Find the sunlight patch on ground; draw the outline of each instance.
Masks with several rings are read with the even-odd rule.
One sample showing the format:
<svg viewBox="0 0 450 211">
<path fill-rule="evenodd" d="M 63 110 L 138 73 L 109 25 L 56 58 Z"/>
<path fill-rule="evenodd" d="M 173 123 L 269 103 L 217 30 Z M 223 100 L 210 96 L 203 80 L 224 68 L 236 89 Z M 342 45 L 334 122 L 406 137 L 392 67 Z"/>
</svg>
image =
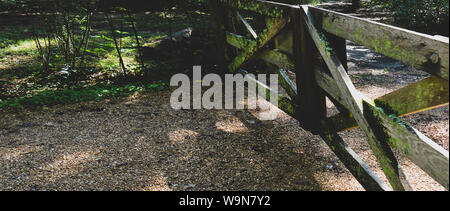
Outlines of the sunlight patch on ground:
<svg viewBox="0 0 450 211">
<path fill-rule="evenodd" d="M 220 121 L 215 124 L 217 129 L 225 132 L 232 133 L 243 133 L 248 132 L 248 129 L 242 121 L 235 117 L 231 117 L 231 118 L 221 121 Z"/>
<path fill-rule="evenodd" d="M 3 49 L 0 49 L 0 54 L 21 54 L 27 52 L 34 51 L 36 50 L 36 46 L 34 40 L 24 40 L 26 41 L 21 41 L 17 44 L 11 45 Z M 42 43 L 45 40 L 41 40 Z"/>
<path fill-rule="evenodd" d="M 2 150 L 0 147 L 0 150 L 1 158 L 7 160 L 12 161 L 16 161 L 20 159 L 21 157 L 22 156 L 30 153 L 37 152 L 43 150 L 43 148 L 42 146 L 23 145 L 13 148 L 7 148 Z"/>
<path fill-rule="evenodd" d="M 37 170 L 33 170 L 32 174 L 38 174 L 48 181 L 54 182 L 58 179 L 72 175 L 73 175 L 79 172 L 84 168 L 84 164 L 86 164 L 94 161 L 100 159 L 100 150 L 95 149 L 93 150 L 89 150 L 80 152 L 76 152 L 69 154 L 65 154 L 57 158 L 52 162 L 38 168 Z"/>
<path fill-rule="evenodd" d="M 122 74 L 123 72 L 120 65 L 119 61 L 119 57 L 117 56 L 115 52 L 111 52 L 107 54 L 106 54 L 104 58 L 99 61 L 99 65 L 105 70 L 102 71 L 106 72 L 110 71 L 114 71 L 115 74 L 120 73 L 118 74 Z M 134 57 L 122 55 L 122 58 L 125 66 L 127 70 L 127 72 L 133 72 L 137 69 L 138 63 Z"/>
<path fill-rule="evenodd" d="M 254 110 L 250 110 L 250 113 L 256 118 L 262 121 L 271 120 L 285 120 L 287 119 L 282 117 L 287 117 L 287 115 L 281 110 L 277 107 L 272 104 L 268 101 L 261 98 L 257 100 L 258 109 Z M 246 102 L 249 103 L 253 103 L 251 102 Z"/>
<path fill-rule="evenodd" d="M 149 182 L 151 185 L 144 188 L 140 191 L 172 191 L 172 190 L 168 185 L 167 178 L 161 175 L 156 175 L 158 176 L 153 177 L 151 182 Z"/>
<path fill-rule="evenodd" d="M 27 40 L 25 41 L 20 41 L 18 44 L 14 44 L 2 49 L 1 47 L 0 50 L 0 71 L 13 68 L 21 64 L 30 63 L 35 59 L 32 55 L 37 51 L 35 44 L 36 43 L 32 40 Z"/>
<path fill-rule="evenodd" d="M 323 190 L 338 191 L 363 191 L 364 189 L 358 182 L 351 174 L 336 174 L 333 169 L 331 169 L 326 172 L 322 172 L 316 173 L 314 174 L 314 178 L 318 181 L 320 185 Z M 332 167 L 335 168 L 337 167 Z"/>
<path fill-rule="evenodd" d="M 197 132 L 191 130 L 183 129 L 178 129 L 169 133 L 169 140 L 175 143 L 182 143 L 191 139 L 193 139 L 199 135 Z"/>
</svg>

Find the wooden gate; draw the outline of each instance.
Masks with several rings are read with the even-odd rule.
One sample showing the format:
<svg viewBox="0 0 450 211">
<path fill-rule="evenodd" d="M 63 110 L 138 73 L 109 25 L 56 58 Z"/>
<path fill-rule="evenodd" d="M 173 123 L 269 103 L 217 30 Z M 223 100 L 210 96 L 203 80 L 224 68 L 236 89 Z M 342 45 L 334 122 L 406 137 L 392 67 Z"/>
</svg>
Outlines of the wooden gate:
<svg viewBox="0 0 450 211">
<path fill-rule="evenodd" d="M 217 34 L 220 64 L 231 73 L 248 73 L 241 68 L 250 61 L 257 58 L 265 62 L 272 72 L 279 74 L 279 82 L 288 95 L 278 94 L 279 108 L 299 121 L 302 127 L 321 137 L 366 190 L 389 190 L 388 185 L 384 184 L 347 144 L 338 133 L 359 126 L 365 134 L 372 150 L 383 170 L 393 190 L 409 190 L 410 188 L 394 155 L 392 148 L 398 150 L 448 190 L 449 186 L 449 153 L 433 141 L 404 121 L 401 117 L 445 105 L 449 103 L 449 39 L 445 37 L 427 35 L 307 5 L 302 6 L 285 4 L 260 0 L 209 0 L 209 5 L 213 13 Z M 376 99 L 371 99 L 358 92 L 347 73 L 346 39 L 371 48 L 377 52 L 429 73 L 430 77 Z M 339 110 L 339 114 L 328 118 L 326 111 L 326 96 L 330 99 Z M 290 70 L 296 73 L 296 82 L 292 81 L 287 75 Z M 262 25 L 259 30 L 252 29 L 252 24 Z M 247 17 L 254 17 L 253 22 L 243 17 L 244 12 Z M 267 94 L 274 91 L 268 89 Z"/>
</svg>

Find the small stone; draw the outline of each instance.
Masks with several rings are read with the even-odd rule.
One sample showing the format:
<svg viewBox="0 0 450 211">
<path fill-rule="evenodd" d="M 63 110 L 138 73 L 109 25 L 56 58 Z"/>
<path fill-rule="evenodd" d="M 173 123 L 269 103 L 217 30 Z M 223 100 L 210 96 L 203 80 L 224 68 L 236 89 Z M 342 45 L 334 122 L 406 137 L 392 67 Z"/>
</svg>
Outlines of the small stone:
<svg viewBox="0 0 450 211">
<path fill-rule="evenodd" d="M 184 191 L 185 190 L 186 190 L 190 188 L 194 188 L 197 186 L 194 184 L 187 184 L 189 185 L 183 186 Z"/>
<path fill-rule="evenodd" d="M 49 123 L 45 123 L 44 125 L 50 127 L 55 127 L 56 125 L 56 124 L 52 122 L 47 122 Z"/>
<path fill-rule="evenodd" d="M 246 121 L 250 124 L 254 124 L 257 123 L 253 120 L 248 120 Z"/>
</svg>

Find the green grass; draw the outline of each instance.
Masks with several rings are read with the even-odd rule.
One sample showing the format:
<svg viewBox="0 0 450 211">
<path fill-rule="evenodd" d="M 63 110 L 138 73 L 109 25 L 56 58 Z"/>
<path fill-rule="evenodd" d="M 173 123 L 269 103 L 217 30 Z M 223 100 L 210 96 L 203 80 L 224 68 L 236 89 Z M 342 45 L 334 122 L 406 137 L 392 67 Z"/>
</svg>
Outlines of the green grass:
<svg viewBox="0 0 450 211">
<path fill-rule="evenodd" d="M 0 22 L 0 23 L 3 27 L 0 34 L 0 49 L 11 45 L 15 45 L 19 42 L 25 40 L 30 39 L 29 32 L 29 30 L 27 26 L 15 25 L 8 25 L 8 23 L 6 23 Z M 2 17 L 0 17 L 0 18 L 4 18 Z"/>
<path fill-rule="evenodd" d="M 25 95 L 28 93 L 36 93 L 32 90 L 43 89 L 46 87 L 53 87 L 57 84 L 62 84 L 66 82 L 47 79 L 54 78 L 53 73 L 61 71 L 65 66 L 62 55 L 52 54 L 52 60 L 49 73 L 42 71 L 42 67 L 39 61 L 39 55 L 34 41 L 27 30 L 30 26 L 19 22 L 11 22 L 5 19 L 0 21 L 3 25 L 0 29 L 0 79 L 8 82 L 7 96 L 11 97 Z M 94 74 L 97 72 L 101 72 L 108 76 L 121 75 L 122 73 L 119 63 L 118 55 L 107 26 L 103 26 L 106 28 L 98 28 L 94 29 L 89 45 L 88 54 L 86 57 L 87 65 L 83 70 L 88 74 Z M 137 53 L 134 34 L 124 31 L 122 39 L 122 56 L 129 73 L 132 73 L 139 69 L 139 63 L 136 57 Z M 146 23 L 142 26 L 144 30 L 140 35 L 141 43 L 158 39 L 162 37 L 163 33 L 153 30 L 151 23 L 147 23 L 143 17 L 139 20 Z M 151 15 L 151 20 L 155 22 L 163 22 L 158 19 L 159 15 Z M 56 48 L 55 42 L 52 42 L 52 48 Z M 44 81 L 51 84 L 44 84 L 38 81 Z M 100 16 L 99 23 L 104 20 Z M 14 20 L 13 16 L 7 18 Z M 30 83 L 32 83 L 32 88 L 30 88 Z"/>
<path fill-rule="evenodd" d="M 0 55 L 24 55 L 33 54 L 38 51 L 36 49 L 35 42 L 32 40 L 21 40 L 13 44 L 9 45 L 5 47 L 0 50 Z"/>
</svg>

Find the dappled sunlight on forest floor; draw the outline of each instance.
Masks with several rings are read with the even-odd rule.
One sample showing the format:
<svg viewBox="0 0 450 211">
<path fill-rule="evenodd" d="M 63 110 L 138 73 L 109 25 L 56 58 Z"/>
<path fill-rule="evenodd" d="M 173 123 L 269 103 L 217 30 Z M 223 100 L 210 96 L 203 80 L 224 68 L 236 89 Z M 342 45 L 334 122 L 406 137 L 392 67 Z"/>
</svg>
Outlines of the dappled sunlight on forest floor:
<svg viewBox="0 0 450 211">
<path fill-rule="evenodd" d="M 126 99 L 58 106 L 36 111 L 25 111 L 14 114 L 1 114 L 3 119 L 0 132 L 0 170 L 1 190 L 8 190 L 363 190 L 359 184 L 320 138 L 303 130 L 296 121 L 280 111 L 278 118 L 273 121 L 259 121 L 257 110 L 172 110 L 169 103 L 170 90 Z M 381 177 L 382 174 L 362 134 L 357 130 L 342 133 L 343 137 Z M 430 179 L 423 180 L 427 175 L 417 173 L 419 169 L 406 161 L 405 171 L 410 177 L 410 181 L 420 181 L 420 185 L 415 187 L 421 190 L 441 190 L 442 188 Z"/>
</svg>

